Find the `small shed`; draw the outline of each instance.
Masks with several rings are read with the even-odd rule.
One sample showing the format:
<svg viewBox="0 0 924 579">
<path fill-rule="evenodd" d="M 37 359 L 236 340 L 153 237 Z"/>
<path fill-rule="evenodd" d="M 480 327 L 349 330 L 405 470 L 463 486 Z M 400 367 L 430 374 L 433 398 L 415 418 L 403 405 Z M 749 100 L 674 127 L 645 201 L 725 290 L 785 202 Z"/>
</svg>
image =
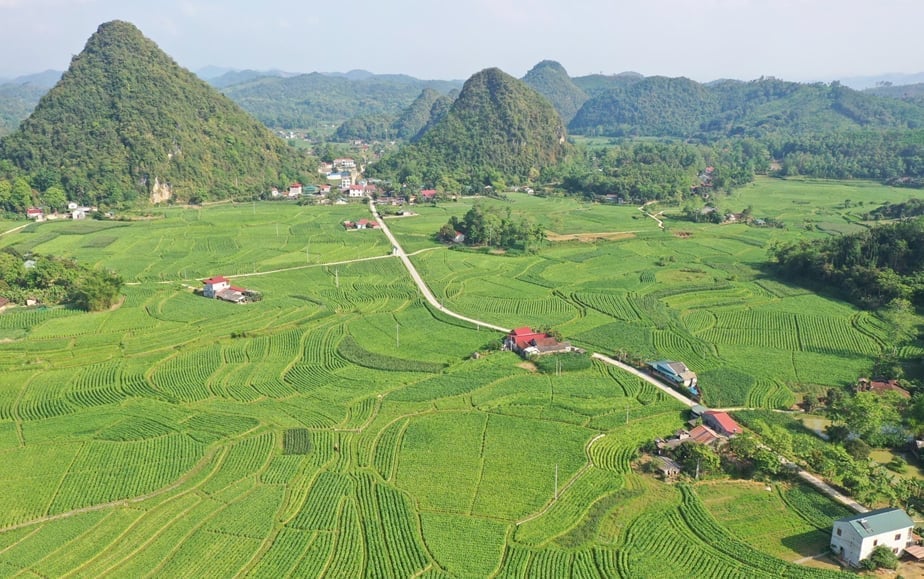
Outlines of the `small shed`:
<svg viewBox="0 0 924 579">
<path fill-rule="evenodd" d="M 675 461 L 667 457 L 657 457 L 656 462 L 657 462 L 656 467 L 665 479 L 669 479 L 678 476 L 682 470 L 682 467 Z"/>
</svg>

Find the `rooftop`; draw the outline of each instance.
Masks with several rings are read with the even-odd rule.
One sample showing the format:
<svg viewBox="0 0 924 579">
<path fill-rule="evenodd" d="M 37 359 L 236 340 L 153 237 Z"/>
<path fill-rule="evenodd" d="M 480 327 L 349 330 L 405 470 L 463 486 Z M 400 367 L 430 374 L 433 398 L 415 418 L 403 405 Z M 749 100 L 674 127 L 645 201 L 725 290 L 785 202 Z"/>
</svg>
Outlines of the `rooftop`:
<svg viewBox="0 0 924 579">
<path fill-rule="evenodd" d="M 851 525 L 861 537 L 868 537 L 881 534 L 913 527 L 914 523 L 904 510 L 897 508 L 884 508 L 839 519 L 835 522 L 847 523 Z"/>
</svg>

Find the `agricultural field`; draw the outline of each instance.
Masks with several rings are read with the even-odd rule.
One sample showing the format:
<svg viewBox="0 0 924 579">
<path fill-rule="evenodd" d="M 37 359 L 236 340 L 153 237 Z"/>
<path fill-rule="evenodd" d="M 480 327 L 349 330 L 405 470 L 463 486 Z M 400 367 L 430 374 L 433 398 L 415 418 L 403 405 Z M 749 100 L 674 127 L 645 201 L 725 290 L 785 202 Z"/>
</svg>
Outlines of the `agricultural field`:
<svg viewBox="0 0 924 579">
<path fill-rule="evenodd" d="M 687 416 L 679 403 L 644 381 L 598 362 L 560 375 L 538 373 L 513 354 L 495 350 L 501 335 L 446 316 L 425 304 L 381 231 L 345 231 L 339 223 L 366 215 L 365 206 L 300 207 L 284 202 L 167 209 L 138 221 L 37 224 L 0 238 L 0 246 L 67 256 L 119 272 L 127 282 L 121 307 L 92 315 L 64 308 L 16 309 L 0 315 L 0 474 L 0 575 L 143 576 L 384 576 L 825 577 L 837 574 L 791 563 L 817 547 L 821 530 L 836 513 L 810 496 L 768 493 L 763 536 L 745 521 L 729 519 L 726 495 L 757 504 L 765 492 L 662 484 L 636 466 L 639 445 L 680 428 Z M 388 220 L 408 251 L 421 273 L 448 309 L 503 326 L 552 326 L 574 343 L 604 353 L 681 359 L 702 375 L 708 403 L 770 408 L 789 406 L 806 389 L 851 381 L 888 342 L 891 328 L 873 315 L 768 279 L 757 268 L 773 239 L 823 232 L 681 225 L 690 235 L 681 237 L 629 207 L 595 207 L 569 200 L 510 195 L 512 210 L 533 212 L 558 234 L 639 230 L 624 240 L 551 243 L 537 255 L 514 256 L 447 250 L 429 237 L 452 214 L 463 214 L 470 201 L 419 208 L 420 216 Z M 191 292 L 211 275 L 233 276 L 234 284 L 262 291 L 264 300 L 242 306 L 207 300 Z"/>
</svg>

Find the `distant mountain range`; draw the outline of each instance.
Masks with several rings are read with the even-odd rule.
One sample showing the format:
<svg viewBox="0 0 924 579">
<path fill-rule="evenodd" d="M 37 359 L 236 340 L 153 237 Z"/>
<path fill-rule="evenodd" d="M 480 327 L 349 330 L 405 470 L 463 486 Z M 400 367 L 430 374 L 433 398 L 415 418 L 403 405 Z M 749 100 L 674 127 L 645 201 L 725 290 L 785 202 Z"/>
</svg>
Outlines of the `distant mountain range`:
<svg viewBox="0 0 924 579">
<path fill-rule="evenodd" d="M 860 126 L 905 126 L 919 122 L 912 108 L 866 100 L 866 96 L 914 102 L 924 97 L 924 74 L 892 74 L 844 78 L 829 95 L 820 83 L 788 83 L 773 78 L 746 82 L 726 79 L 701 84 L 685 78 L 647 77 L 635 72 L 570 77 L 559 63 L 549 60 L 538 63 L 522 79 L 550 101 L 573 133 L 611 135 L 688 135 L 703 130 L 714 134 L 721 125 L 733 132 L 757 123 L 761 126 L 787 124 L 796 116 L 796 125 L 805 125 L 813 116 L 822 115 L 815 124 L 832 130 Z M 417 102 L 425 88 L 444 98 L 454 98 L 463 85 L 460 80 L 423 80 L 401 74 L 377 74 L 367 71 L 298 73 L 279 70 L 242 70 L 210 66 L 196 71 L 198 76 L 225 94 L 266 125 L 274 128 L 314 130 L 320 137 L 336 131 L 337 138 L 415 138 L 431 119 L 420 108 L 433 102 Z M 62 72 L 51 70 L 0 82 L 0 135 L 11 132 L 32 111 L 39 99 L 61 76 Z M 850 87 L 867 90 L 854 94 L 843 92 Z M 440 103 L 436 114 L 448 110 L 448 103 Z M 747 102 L 748 111 L 729 110 Z M 857 113 L 854 104 L 875 114 Z M 434 94 L 429 92 L 424 101 L 434 100 Z"/>
</svg>

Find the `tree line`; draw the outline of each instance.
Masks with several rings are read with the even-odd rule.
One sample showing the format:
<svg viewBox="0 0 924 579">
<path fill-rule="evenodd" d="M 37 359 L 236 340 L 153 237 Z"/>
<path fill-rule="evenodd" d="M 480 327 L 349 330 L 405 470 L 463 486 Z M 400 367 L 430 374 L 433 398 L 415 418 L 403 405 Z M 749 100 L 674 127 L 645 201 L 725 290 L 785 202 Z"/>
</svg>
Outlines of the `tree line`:
<svg viewBox="0 0 924 579">
<path fill-rule="evenodd" d="M 876 227 L 857 233 L 811 241 L 803 240 L 774 245 L 771 249 L 774 270 L 783 277 L 807 285 L 819 286 L 841 293 L 855 304 L 868 308 L 876 308 L 890 304 L 901 308 L 903 304 L 918 306 L 924 305 L 924 221 L 916 219 Z"/>
</svg>

